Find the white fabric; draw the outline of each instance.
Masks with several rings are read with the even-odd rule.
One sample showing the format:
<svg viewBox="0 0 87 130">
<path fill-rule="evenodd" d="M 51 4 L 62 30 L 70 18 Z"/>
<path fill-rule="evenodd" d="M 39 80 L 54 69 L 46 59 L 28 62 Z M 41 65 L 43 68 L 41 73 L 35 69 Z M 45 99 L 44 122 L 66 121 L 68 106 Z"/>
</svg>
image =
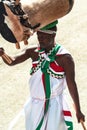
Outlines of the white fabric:
<svg viewBox="0 0 87 130">
<path fill-rule="evenodd" d="M 50 99 L 49 107 L 44 119 L 42 126 L 40 130 L 68 130 L 68 128 L 66 126 L 64 119 L 63 110 L 65 105 L 66 109 L 64 110 L 68 110 L 69 109 L 65 100 L 64 99 L 64 95 L 63 90 L 65 89 L 66 83 L 65 78 L 59 79 L 55 78 L 51 76 L 50 77 L 51 96 Z M 26 126 L 26 130 L 36 130 L 36 129 L 42 118 L 44 113 L 45 94 L 44 89 L 44 88 L 42 80 L 42 73 L 40 69 L 32 75 L 29 81 L 30 96 L 25 105 L 24 106 L 25 118 Z M 57 54 L 62 54 L 69 53 L 62 47 L 61 47 L 58 52 Z"/>
<path fill-rule="evenodd" d="M 64 117 L 62 111 L 63 110 L 62 97 L 64 95 L 60 94 L 61 95 L 57 96 L 56 97 L 51 99 L 50 102 L 48 111 L 44 119 L 43 126 L 42 124 L 41 130 L 67 130 L 67 128 L 65 124 Z M 41 119 L 43 115 L 44 111 L 44 100 L 41 100 L 33 98 L 32 97 L 31 101 L 30 101 L 25 105 L 25 109 L 26 123 L 26 130 L 35 130 Z"/>
<path fill-rule="evenodd" d="M 51 76 L 50 77 L 50 81 L 51 95 L 50 100 L 49 107 L 44 119 L 42 126 L 40 130 L 67 130 L 67 128 L 65 124 L 63 112 L 63 103 L 66 104 L 63 101 L 63 96 L 64 98 L 63 91 L 65 89 L 66 81 L 65 83 L 65 78 L 59 79 L 55 78 Z M 44 89 L 42 78 L 42 73 L 40 68 L 39 70 L 32 75 L 29 82 L 30 91 L 31 101 L 30 101 L 25 105 L 25 109 L 26 125 L 26 130 L 36 130 L 36 129 L 42 118 L 44 113 L 45 94 Z M 69 52 L 62 47 L 61 47 L 58 52 L 57 54 L 64 54 Z"/>
<path fill-rule="evenodd" d="M 62 46 L 61 46 L 58 51 L 57 54 L 57 55 L 60 54 L 58 55 L 65 54 L 70 54 L 69 51 L 68 51 Z"/>
</svg>

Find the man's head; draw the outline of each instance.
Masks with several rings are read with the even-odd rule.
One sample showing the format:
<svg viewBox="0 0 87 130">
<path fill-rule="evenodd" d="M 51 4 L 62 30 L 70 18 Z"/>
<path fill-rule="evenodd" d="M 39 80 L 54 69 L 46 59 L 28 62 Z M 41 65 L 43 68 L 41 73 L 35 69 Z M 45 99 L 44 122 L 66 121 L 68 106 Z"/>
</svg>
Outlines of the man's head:
<svg viewBox="0 0 87 130">
<path fill-rule="evenodd" d="M 55 39 L 57 27 L 55 27 L 57 26 L 53 27 L 48 30 L 41 30 L 37 31 L 37 35 L 39 43 L 41 48 L 46 48 L 50 46 L 51 44 L 53 46 L 55 42 Z"/>
<path fill-rule="evenodd" d="M 57 25 L 58 21 L 54 21 L 54 22 L 37 31 L 37 35 L 39 43 L 41 48 L 46 48 L 50 46 L 51 44 L 53 46 L 55 43 L 55 39 L 57 28 L 56 23 Z"/>
</svg>

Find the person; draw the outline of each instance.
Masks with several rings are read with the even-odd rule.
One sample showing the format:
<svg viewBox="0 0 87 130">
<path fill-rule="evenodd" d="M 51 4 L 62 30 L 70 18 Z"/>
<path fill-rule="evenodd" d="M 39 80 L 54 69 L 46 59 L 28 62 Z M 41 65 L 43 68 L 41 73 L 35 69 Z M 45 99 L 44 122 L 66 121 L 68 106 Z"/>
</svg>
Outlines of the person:
<svg viewBox="0 0 87 130">
<path fill-rule="evenodd" d="M 30 97 L 26 104 L 25 105 L 24 110 L 25 110 L 26 130 L 73 130 L 72 114 L 71 113 L 68 105 L 66 100 L 66 96 L 64 93 L 64 91 L 66 87 L 67 86 L 71 96 L 75 105 L 76 112 L 76 116 L 79 123 L 81 121 L 79 120 L 85 121 L 85 117 L 81 110 L 78 91 L 77 86 L 75 79 L 75 64 L 73 59 L 70 53 L 61 45 L 55 42 L 55 38 L 57 29 L 56 24 L 55 26 L 51 26 L 47 28 L 49 30 L 43 29 L 37 31 L 37 36 L 39 43 L 39 47 L 37 44 L 37 47 L 27 48 L 25 51 L 18 55 L 13 58 L 11 56 L 7 56 L 10 58 L 11 62 L 9 64 L 3 56 L 5 53 L 5 51 L 2 47 L 0 50 L 0 55 L 5 63 L 11 66 L 22 63 L 30 58 L 32 59 L 32 67 L 30 72 L 31 76 L 29 80 L 30 93 Z"/>
</svg>

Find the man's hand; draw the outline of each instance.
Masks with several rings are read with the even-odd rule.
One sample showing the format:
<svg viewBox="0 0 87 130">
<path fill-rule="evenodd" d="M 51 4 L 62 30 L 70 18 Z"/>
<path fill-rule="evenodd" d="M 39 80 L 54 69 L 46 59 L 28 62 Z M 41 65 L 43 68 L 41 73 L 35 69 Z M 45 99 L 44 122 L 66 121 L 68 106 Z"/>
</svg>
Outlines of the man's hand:
<svg viewBox="0 0 87 130">
<path fill-rule="evenodd" d="M 82 119 L 83 123 L 85 121 L 85 117 L 83 113 L 81 112 L 76 112 L 76 116 L 79 123 Z"/>
<path fill-rule="evenodd" d="M 6 63 L 10 65 L 12 63 L 12 59 L 5 53 L 3 48 L 0 48 L 0 55 L 4 61 Z"/>
<path fill-rule="evenodd" d="M 4 53 L 4 49 L 2 48 L 0 48 L 0 55 L 1 57 Z"/>
</svg>

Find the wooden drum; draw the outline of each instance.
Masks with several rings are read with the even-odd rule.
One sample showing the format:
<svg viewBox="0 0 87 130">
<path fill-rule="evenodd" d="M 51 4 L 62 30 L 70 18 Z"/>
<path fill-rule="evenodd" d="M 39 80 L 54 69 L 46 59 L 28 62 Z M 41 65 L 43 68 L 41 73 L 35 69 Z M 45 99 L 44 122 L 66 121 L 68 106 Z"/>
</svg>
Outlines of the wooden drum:
<svg viewBox="0 0 87 130">
<path fill-rule="evenodd" d="M 74 1 L 75 0 L 21 0 L 22 7 L 25 13 L 27 14 L 29 19 L 29 23 L 33 26 L 34 26 L 39 23 L 41 24 L 39 28 L 41 28 L 50 23 L 64 16 L 69 13 L 72 8 Z"/>
</svg>

